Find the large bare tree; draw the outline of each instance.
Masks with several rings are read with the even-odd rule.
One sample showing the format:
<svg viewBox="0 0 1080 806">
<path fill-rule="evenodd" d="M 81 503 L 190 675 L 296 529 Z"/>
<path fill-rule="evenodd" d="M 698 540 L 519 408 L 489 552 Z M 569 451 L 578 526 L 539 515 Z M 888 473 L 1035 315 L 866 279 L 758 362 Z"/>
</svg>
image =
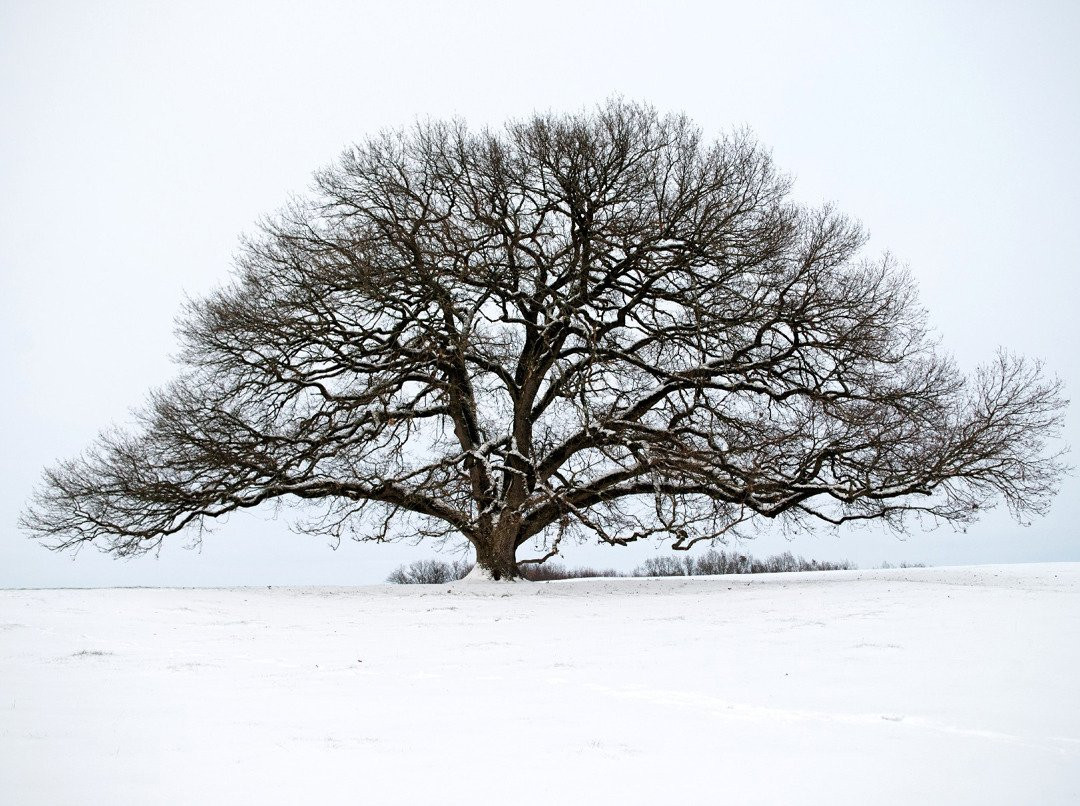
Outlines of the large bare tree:
<svg viewBox="0 0 1080 806">
<path fill-rule="evenodd" d="M 1051 447 L 1065 410 L 1058 382 L 1045 379 L 1038 363 L 1000 353 L 970 378 L 934 348 L 909 276 L 888 257 L 865 257 L 861 227 L 829 207 L 810 209 L 788 199 L 790 182 L 746 132 L 707 142 L 689 120 L 615 100 L 588 115 L 543 115 L 494 131 L 470 132 L 463 123 L 425 123 L 358 144 L 316 177 L 314 194 L 290 204 L 243 244 L 232 284 L 188 306 L 181 320 L 182 372 L 172 385 L 154 394 L 136 429 L 106 433 L 81 457 L 48 470 L 22 521 L 28 530 L 61 550 L 90 541 L 121 556 L 155 549 L 164 537 L 235 510 L 293 498 L 314 507 L 300 528 L 375 541 L 407 535 L 467 538 L 481 568 L 494 578 L 515 578 L 523 544 L 549 557 L 566 535 L 592 535 L 613 545 L 655 536 L 681 549 L 774 519 L 787 526 L 881 519 L 902 530 L 913 516 L 964 524 L 1002 499 L 1017 517 L 1047 510 L 1063 466 Z"/>
</svg>

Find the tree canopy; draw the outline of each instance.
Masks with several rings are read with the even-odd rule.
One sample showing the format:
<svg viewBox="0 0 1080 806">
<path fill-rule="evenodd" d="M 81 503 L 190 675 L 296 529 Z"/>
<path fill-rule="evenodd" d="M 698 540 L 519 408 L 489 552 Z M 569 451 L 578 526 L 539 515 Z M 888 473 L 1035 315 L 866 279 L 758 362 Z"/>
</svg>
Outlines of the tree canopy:
<svg viewBox="0 0 1080 806">
<path fill-rule="evenodd" d="M 535 543 L 543 560 L 567 537 L 592 536 L 613 545 L 655 537 L 682 549 L 774 521 L 789 527 L 878 519 L 904 530 L 912 517 L 964 524 L 1002 500 L 1017 517 L 1046 511 L 1063 467 L 1053 447 L 1065 408 L 1058 381 L 1046 378 L 1039 363 L 999 352 L 979 371 L 965 377 L 929 334 L 911 276 L 890 257 L 867 255 L 862 227 L 830 206 L 811 208 L 791 201 L 789 181 L 747 131 L 707 140 L 689 119 L 614 100 L 589 113 L 540 115 L 493 130 L 472 131 L 462 122 L 428 122 L 368 139 L 316 174 L 313 193 L 293 201 L 243 243 L 231 283 L 187 306 L 180 319 L 180 371 L 174 383 L 154 393 L 134 428 L 106 432 L 82 456 L 49 469 L 23 517 L 24 527 L 56 549 L 89 542 L 121 556 L 155 549 L 165 537 L 235 510 L 283 499 L 307 503 L 302 529 L 369 541 L 414 535 L 469 540 L 479 567 L 495 578 L 516 577 L 519 547 Z"/>
</svg>

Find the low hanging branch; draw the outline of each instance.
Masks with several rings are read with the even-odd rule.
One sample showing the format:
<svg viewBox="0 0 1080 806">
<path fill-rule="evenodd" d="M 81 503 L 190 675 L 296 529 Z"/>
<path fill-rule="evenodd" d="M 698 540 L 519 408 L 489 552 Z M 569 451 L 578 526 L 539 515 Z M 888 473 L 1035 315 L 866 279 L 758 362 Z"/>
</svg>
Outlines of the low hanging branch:
<svg viewBox="0 0 1080 806">
<path fill-rule="evenodd" d="M 83 456 L 48 470 L 22 521 L 25 528 L 59 550 L 89 541 L 121 556 L 155 549 L 165 536 L 274 499 L 297 499 L 321 507 L 302 529 L 383 541 L 402 534 L 466 538 L 475 547 L 479 566 L 497 579 L 516 577 L 516 549 L 534 540 L 552 557 L 564 536 L 590 534 L 615 545 L 653 536 L 682 549 L 775 518 L 788 526 L 880 519 L 902 530 L 913 515 L 964 524 L 1002 499 L 1017 518 L 1046 511 L 1064 466 L 1048 445 L 1057 437 L 1066 402 L 1038 364 L 1002 353 L 972 377 L 964 377 L 928 338 L 911 279 L 888 258 L 867 258 L 861 228 L 831 208 L 807 209 L 788 200 L 789 181 L 745 132 L 708 144 L 689 120 L 614 101 L 590 115 L 536 117 L 495 132 L 471 132 L 461 123 L 427 123 L 350 148 L 334 166 L 316 174 L 316 193 L 263 223 L 260 234 L 244 243 L 232 284 L 187 307 L 180 330 L 182 372 L 174 384 L 154 395 L 134 433 L 107 433 Z"/>
</svg>

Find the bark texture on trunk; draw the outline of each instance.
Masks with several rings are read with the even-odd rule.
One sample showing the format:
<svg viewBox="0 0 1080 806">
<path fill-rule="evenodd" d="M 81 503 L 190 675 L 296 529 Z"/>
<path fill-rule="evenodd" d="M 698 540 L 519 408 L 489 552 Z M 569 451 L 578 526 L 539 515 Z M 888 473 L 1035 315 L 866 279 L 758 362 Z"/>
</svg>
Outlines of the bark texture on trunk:
<svg viewBox="0 0 1080 806">
<path fill-rule="evenodd" d="M 512 538 L 498 536 L 488 541 L 475 544 L 476 554 L 476 569 L 480 570 L 476 575 L 470 574 L 471 578 L 487 578 L 497 581 L 510 581 L 523 578 L 516 561 L 516 549 L 515 542 Z"/>
</svg>

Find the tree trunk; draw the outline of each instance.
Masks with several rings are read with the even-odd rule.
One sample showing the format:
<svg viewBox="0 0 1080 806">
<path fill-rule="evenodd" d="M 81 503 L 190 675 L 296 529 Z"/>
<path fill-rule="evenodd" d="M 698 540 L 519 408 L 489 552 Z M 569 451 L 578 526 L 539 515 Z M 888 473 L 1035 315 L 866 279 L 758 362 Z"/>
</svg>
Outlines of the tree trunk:
<svg viewBox="0 0 1080 806">
<path fill-rule="evenodd" d="M 511 581 L 523 578 L 516 561 L 516 548 L 515 541 L 511 536 L 500 536 L 493 537 L 490 541 L 475 544 L 476 554 L 476 568 L 470 577 L 480 579 L 490 579 L 496 581 Z"/>
</svg>

